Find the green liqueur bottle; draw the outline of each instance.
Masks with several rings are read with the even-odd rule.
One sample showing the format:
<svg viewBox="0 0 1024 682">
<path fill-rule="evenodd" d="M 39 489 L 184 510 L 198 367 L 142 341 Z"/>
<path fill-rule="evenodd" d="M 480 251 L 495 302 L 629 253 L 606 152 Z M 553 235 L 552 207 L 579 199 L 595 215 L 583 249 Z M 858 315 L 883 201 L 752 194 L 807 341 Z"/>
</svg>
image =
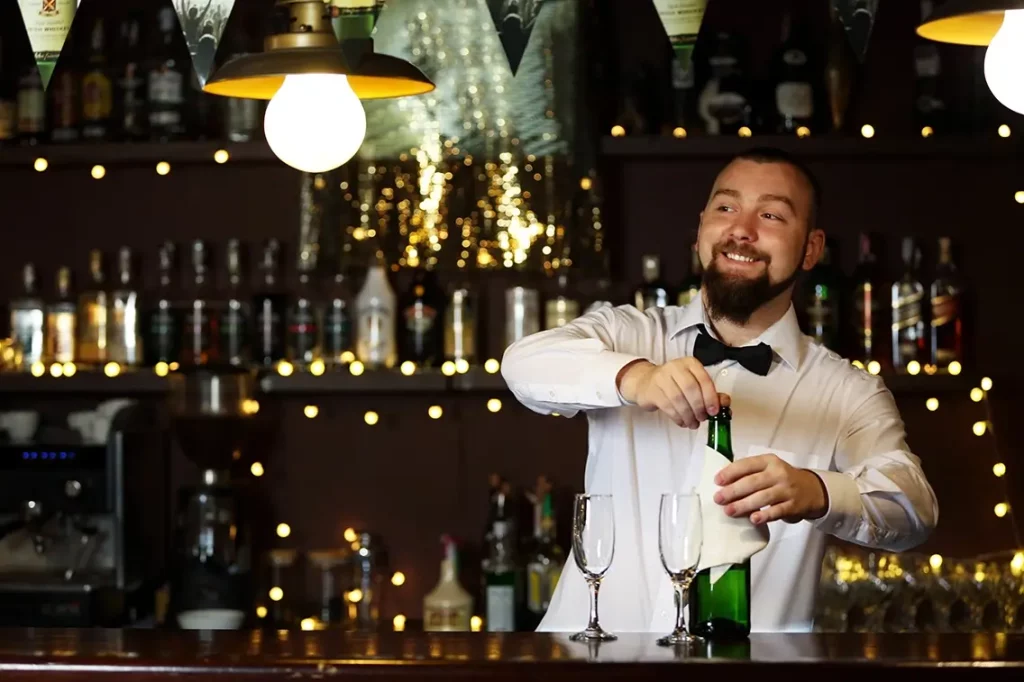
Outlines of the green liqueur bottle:
<svg viewBox="0 0 1024 682">
<path fill-rule="evenodd" d="M 689 620 L 691 633 L 705 638 L 725 640 L 748 637 L 751 625 L 750 564 L 749 559 L 743 563 L 733 565 L 712 585 L 710 569 L 705 569 L 698 573 L 690 587 L 689 604 Z M 731 409 L 723 406 L 717 415 L 708 418 L 708 446 L 721 454 L 731 462 L 734 458 L 731 442 Z"/>
</svg>

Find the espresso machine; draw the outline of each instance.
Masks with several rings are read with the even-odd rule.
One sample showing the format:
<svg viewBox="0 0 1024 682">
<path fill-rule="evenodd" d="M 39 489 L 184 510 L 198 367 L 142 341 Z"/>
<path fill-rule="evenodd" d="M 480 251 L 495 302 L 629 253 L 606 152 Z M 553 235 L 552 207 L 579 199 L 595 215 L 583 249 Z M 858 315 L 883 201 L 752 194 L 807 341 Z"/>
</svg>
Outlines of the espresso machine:
<svg viewBox="0 0 1024 682">
<path fill-rule="evenodd" d="M 41 437 L 0 444 L 0 626 L 39 627 L 123 626 L 135 623 L 151 613 L 159 559 L 152 545 L 159 545 L 159 527 L 167 519 L 161 510 L 159 493 L 163 471 L 158 458 L 151 457 L 160 440 L 151 427 L 157 421 L 144 407 L 124 399 L 105 417 L 102 438 L 84 439 L 72 429 L 57 430 Z M 156 530 L 144 528 L 154 523 Z"/>
</svg>

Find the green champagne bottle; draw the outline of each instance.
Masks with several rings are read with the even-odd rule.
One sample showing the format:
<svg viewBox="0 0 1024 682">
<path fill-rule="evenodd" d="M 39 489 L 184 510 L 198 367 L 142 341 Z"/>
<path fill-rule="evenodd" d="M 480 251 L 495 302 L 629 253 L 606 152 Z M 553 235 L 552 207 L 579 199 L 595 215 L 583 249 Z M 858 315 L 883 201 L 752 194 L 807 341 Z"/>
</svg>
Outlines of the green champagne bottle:
<svg viewBox="0 0 1024 682">
<path fill-rule="evenodd" d="M 749 636 L 751 624 L 750 559 L 741 564 L 734 564 L 712 585 L 710 569 L 705 569 L 697 574 L 690 587 L 689 604 L 690 632 L 703 638 L 724 640 L 743 638 Z M 734 460 L 731 442 L 731 409 L 723 406 L 717 415 L 708 418 L 708 446 L 721 454 L 730 461 Z"/>
</svg>

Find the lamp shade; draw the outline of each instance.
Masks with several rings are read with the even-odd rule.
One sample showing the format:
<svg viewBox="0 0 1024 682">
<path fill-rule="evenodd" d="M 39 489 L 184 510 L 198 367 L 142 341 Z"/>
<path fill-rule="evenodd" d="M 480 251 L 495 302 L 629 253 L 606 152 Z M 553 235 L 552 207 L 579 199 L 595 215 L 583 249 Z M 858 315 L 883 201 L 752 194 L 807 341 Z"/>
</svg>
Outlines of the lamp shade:
<svg viewBox="0 0 1024 682">
<path fill-rule="evenodd" d="M 1024 9 L 1024 0 L 948 0 L 936 9 L 932 15 L 917 28 L 917 34 L 924 38 L 940 42 L 978 46 L 988 46 L 1002 25 L 1005 11 Z"/>
</svg>

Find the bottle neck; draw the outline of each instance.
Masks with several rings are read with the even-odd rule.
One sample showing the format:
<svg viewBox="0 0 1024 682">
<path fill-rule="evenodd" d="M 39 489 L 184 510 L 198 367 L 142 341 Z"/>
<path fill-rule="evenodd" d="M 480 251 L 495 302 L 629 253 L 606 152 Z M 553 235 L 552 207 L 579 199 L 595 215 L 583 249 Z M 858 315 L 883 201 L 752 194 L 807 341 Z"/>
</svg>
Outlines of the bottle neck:
<svg viewBox="0 0 1024 682">
<path fill-rule="evenodd" d="M 729 461 L 733 461 L 734 457 L 731 444 L 731 420 L 717 417 L 712 417 L 708 422 L 708 441 L 706 445 L 726 457 Z"/>
</svg>

